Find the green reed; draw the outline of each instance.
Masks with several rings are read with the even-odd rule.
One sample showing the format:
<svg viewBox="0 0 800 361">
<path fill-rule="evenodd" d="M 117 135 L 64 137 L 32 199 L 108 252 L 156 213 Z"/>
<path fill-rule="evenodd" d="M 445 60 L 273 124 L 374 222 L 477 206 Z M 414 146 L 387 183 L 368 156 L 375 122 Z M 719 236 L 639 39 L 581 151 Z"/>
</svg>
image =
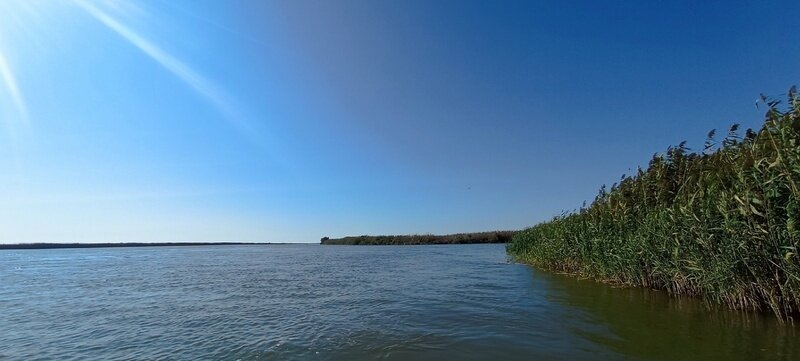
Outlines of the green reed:
<svg viewBox="0 0 800 361">
<path fill-rule="evenodd" d="M 741 136 L 738 132 L 738 125 L 734 125 L 720 144 L 715 143 L 712 130 L 702 151 L 690 151 L 683 143 L 653 157 L 646 169 L 639 169 L 635 175 L 626 176 L 607 190 L 604 186 L 590 206 L 557 217 L 516 234 L 506 249 L 517 260 L 547 269 L 575 274 L 621 284 L 664 289 L 672 293 L 702 296 L 711 304 L 723 304 L 735 309 L 772 311 L 783 320 L 800 314 L 800 195 L 800 99 L 794 86 L 789 92 L 787 104 L 761 96 L 767 110 L 763 126 L 757 132 L 749 129 Z"/>
</svg>

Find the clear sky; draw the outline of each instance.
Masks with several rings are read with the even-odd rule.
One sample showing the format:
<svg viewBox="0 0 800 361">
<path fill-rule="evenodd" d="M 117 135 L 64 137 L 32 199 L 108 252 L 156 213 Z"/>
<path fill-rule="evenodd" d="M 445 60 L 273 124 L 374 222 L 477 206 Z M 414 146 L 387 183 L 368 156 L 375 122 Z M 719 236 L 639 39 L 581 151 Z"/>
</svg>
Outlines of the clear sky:
<svg viewBox="0 0 800 361">
<path fill-rule="evenodd" d="M 756 127 L 762 118 L 754 103 L 760 93 L 780 96 L 800 80 L 800 1 L 612 1 L 494 1 L 22 0 L 0 0 L 0 242 L 127 242 L 198 241 L 317 242 L 320 237 L 368 234 L 442 233 L 524 228 L 590 201 L 601 184 L 609 184 L 668 146 L 688 139 L 690 146 L 700 146 L 708 130 L 736 123 Z"/>
</svg>

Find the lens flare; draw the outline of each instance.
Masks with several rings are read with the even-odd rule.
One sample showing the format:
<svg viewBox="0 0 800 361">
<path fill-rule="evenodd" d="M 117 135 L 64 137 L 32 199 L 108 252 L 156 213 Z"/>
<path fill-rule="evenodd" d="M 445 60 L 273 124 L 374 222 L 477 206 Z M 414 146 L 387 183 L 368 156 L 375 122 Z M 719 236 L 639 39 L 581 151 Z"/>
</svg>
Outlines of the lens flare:
<svg viewBox="0 0 800 361">
<path fill-rule="evenodd" d="M 7 61 L 1 48 L 0 51 L 0 78 L 16 109 L 18 117 L 23 124 L 28 124 L 28 119 L 27 110 L 24 99 L 17 84 L 14 74 Z"/>
<path fill-rule="evenodd" d="M 21 84 L 13 66 L 22 62 L 15 57 L 13 44 L 21 46 L 32 41 L 36 42 L 56 34 L 54 26 L 58 26 L 57 17 L 69 14 L 76 16 L 86 15 L 100 23 L 186 84 L 189 88 L 206 101 L 223 116 L 225 120 L 240 131 L 247 133 L 252 130 L 249 123 L 244 120 L 235 101 L 216 85 L 178 57 L 172 54 L 125 23 L 125 18 L 147 15 L 147 9 L 134 0 L 0 0 L 0 99 L 13 106 L 13 117 L 8 110 L 2 120 L 10 125 L 29 124 L 29 114 L 24 95 L 24 84 Z M 14 41 L 4 45 L 4 36 Z M 36 32 L 44 32 L 44 36 Z"/>
<path fill-rule="evenodd" d="M 234 115 L 235 111 L 226 96 L 217 87 L 186 64 L 137 33 L 98 7 L 85 0 L 74 0 L 74 3 L 84 10 L 90 15 L 133 45 L 175 76 L 180 79 L 211 104 L 230 121 L 234 122 L 237 127 L 246 128 Z"/>
</svg>

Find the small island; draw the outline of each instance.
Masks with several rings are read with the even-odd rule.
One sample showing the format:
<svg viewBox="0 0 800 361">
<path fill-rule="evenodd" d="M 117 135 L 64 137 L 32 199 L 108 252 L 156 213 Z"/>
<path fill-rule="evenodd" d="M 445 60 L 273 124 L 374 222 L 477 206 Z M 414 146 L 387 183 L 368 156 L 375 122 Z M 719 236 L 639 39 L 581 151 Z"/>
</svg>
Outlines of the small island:
<svg viewBox="0 0 800 361">
<path fill-rule="evenodd" d="M 341 238 L 335 238 L 323 237 L 320 242 L 323 245 L 417 245 L 440 244 L 465 244 L 488 243 L 506 243 L 510 242 L 517 231 L 491 231 L 489 232 L 463 233 L 444 235 L 433 235 L 429 234 L 421 235 L 389 235 L 371 236 L 367 235 L 357 236 L 349 236 Z"/>
</svg>

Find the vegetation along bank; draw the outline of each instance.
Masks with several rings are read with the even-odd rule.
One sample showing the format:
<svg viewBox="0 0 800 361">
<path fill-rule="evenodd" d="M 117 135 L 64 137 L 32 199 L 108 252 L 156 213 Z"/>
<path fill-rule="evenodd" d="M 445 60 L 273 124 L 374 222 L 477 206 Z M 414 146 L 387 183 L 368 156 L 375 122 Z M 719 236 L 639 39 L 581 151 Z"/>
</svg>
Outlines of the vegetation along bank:
<svg viewBox="0 0 800 361">
<path fill-rule="evenodd" d="M 614 283 L 663 289 L 673 294 L 702 296 L 711 304 L 723 304 L 735 309 L 771 311 L 783 319 L 800 315 L 800 260 L 797 255 L 800 245 L 800 100 L 794 86 L 789 92 L 788 104 L 762 97 L 766 112 L 764 124 L 759 131 L 747 130 L 741 136 L 735 124 L 719 144 L 711 131 L 703 150 L 691 151 L 683 143 L 653 157 L 648 166 L 607 189 L 603 187 L 590 205 L 527 229 L 515 235 L 507 250 L 517 260 L 545 269 L 576 274 Z"/>
<path fill-rule="evenodd" d="M 325 237 L 321 239 L 321 244 L 326 245 L 411 245 L 434 244 L 462 244 L 485 243 L 509 243 L 516 231 L 494 231 L 492 232 L 464 233 L 445 235 L 398 235 L 376 236 L 352 236 L 335 239 Z"/>
</svg>

